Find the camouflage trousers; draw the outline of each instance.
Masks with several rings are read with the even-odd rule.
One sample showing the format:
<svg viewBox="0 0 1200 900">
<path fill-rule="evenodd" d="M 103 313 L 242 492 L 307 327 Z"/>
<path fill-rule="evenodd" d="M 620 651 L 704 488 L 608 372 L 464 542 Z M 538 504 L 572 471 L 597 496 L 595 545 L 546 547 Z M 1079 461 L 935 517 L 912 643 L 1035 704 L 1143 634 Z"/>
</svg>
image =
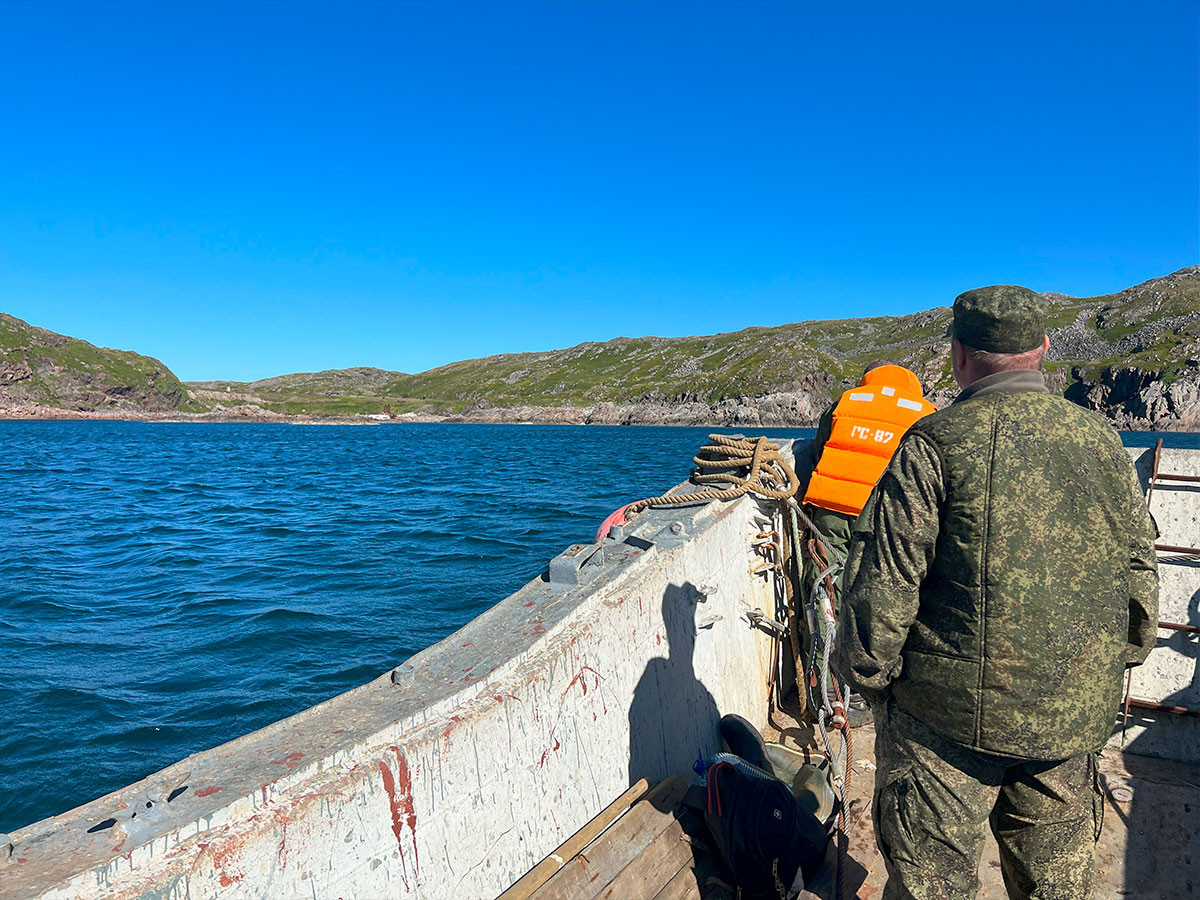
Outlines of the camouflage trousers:
<svg viewBox="0 0 1200 900">
<path fill-rule="evenodd" d="M 894 700 L 876 709 L 876 780 L 873 809 L 876 838 L 889 874 L 883 900 L 959 900 L 976 896 L 985 822 L 989 822 L 999 846 L 1004 882 L 1010 897 L 1043 900 L 1085 900 L 1090 897 L 1103 810 L 1095 753 L 1082 754 L 1062 761 L 1024 761 L 976 752 L 941 737 L 896 707 Z"/>
</svg>

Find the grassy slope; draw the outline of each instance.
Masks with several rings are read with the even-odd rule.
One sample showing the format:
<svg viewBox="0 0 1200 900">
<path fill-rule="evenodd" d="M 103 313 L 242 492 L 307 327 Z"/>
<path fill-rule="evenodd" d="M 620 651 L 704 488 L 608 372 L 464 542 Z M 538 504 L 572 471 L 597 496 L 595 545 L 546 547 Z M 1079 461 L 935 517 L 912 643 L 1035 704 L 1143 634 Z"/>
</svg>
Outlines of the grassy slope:
<svg viewBox="0 0 1200 900">
<path fill-rule="evenodd" d="M 268 409 L 290 413 L 456 412 L 472 405 L 588 406 L 596 403 L 681 398 L 710 402 L 788 390 L 814 390 L 830 395 L 855 378 L 869 360 L 885 355 L 910 367 L 934 387 L 951 387 L 946 352 L 950 311 L 943 307 L 906 316 L 814 321 L 707 336 L 621 338 L 554 351 L 502 355 L 458 362 L 413 375 L 366 367 L 280 376 L 251 383 L 223 382 L 194 383 L 199 402 L 188 400 L 183 386 L 161 362 L 132 352 L 103 349 L 32 326 L 0 313 L 0 361 L 10 369 L 28 363 L 32 376 L 0 388 L 0 393 L 66 408 L 141 404 L 150 409 L 201 409 L 219 403 L 228 407 L 252 398 Z M 1051 297 L 1050 334 L 1060 353 L 1046 367 L 1091 381 L 1104 366 L 1137 366 L 1170 382 L 1188 370 L 1187 359 L 1200 354 L 1200 266 L 1108 295 L 1090 298 Z"/>
<path fill-rule="evenodd" d="M 622 338 L 549 352 L 508 354 L 458 362 L 414 375 L 368 370 L 352 370 L 281 377 L 230 388 L 252 392 L 279 411 L 402 412 L 420 408 L 455 412 L 473 404 L 563 406 L 685 397 L 706 402 L 809 387 L 832 393 L 855 378 L 869 360 L 885 355 L 911 367 L 933 386 L 951 387 L 946 352 L 950 310 L 945 307 L 905 316 L 807 322 L 707 336 L 672 338 Z M 1090 298 L 1051 297 L 1050 332 L 1059 352 L 1046 368 L 1093 377 L 1105 366 L 1135 366 L 1158 373 L 1167 382 L 1181 375 L 1200 333 L 1200 270 L 1192 268 L 1114 294 Z M 1079 358 L 1071 358 L 1071 348 L 1082 348 Z"/>
<path fill-rule="evenodd" d="M 38 328 L 12 316 L 0 312 L 0 361 L 10 373 L 21 373 L 28 366 L 29 375 L 0 384 L 0 395 L 63 409 L 92 409 L 108 407 L 141 408 L 159 410 L 200 410 L 199 406 L 189 401 L 186 388 L 165 365 L 156 359 L 128 351 L 99 348 L 87 342 Z"/>
</svg>

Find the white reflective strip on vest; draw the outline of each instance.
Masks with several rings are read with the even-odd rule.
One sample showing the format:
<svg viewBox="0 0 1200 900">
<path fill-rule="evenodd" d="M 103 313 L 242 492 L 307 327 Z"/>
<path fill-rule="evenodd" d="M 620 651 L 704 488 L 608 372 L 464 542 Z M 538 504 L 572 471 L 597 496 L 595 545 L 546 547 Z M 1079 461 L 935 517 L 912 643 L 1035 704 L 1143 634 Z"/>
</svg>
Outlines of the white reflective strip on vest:
<svg viewBox="0 0 1200 900">
<path fill-rule="evenodd" d="M 885 396 L 895 396 L 895 389 L 892 387 L 886 386 L 881 389 L 881 393 Z"/>
<path fill-rule="evenodd" d="M 849 400 L 854 401 L 864 401 L 869 402 L 874 400 L 874 393 L 853 392 L 849 396 Z"/>
<path fill-rule="evenodd" d="M 900 397 L 895 400 L 899 407 L 916 411 L 921 411 L 923 407 L 921 403 Z"/>
</svg>

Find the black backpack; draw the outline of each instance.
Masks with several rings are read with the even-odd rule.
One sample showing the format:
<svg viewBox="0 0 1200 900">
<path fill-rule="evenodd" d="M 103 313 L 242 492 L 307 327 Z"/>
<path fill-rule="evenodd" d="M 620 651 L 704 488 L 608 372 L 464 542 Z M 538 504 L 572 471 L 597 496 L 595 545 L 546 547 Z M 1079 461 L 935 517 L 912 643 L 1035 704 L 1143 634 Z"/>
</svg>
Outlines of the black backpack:
<svg viewBox="0 0 1200 900">
<path fill-rule="evenodd" d="M 706 784 L 689 790 L 688 803 L 700 811 L 720 857 L 746 900 L 788 900 L 798 870 L 806 883 L 810 882 L 823 862 L 829 839 L 828 833 L 815 816 L 799 804 L 783 781 L 730 754 L 721 754 L 707 770 Z"/>
</svg>

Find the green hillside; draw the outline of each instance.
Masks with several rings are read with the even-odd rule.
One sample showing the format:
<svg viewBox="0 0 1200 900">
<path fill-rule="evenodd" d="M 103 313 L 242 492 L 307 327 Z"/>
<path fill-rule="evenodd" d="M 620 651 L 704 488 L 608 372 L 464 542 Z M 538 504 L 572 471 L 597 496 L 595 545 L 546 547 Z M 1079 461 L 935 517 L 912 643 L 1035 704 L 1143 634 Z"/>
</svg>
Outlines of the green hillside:
<svg viewBox="0 0 1200 900">
<path fill-rule="evenodd" d="M 202 407 L 190 400 L 184 384 L 159 360 L 129 351 L 99 348 L 87 342 L 35 327 L 11 315 L 0 313 L 0 400 L 9 405 L 36 405 L 74 411 L 120 410 L 143 411 L 199 411 Z"/>
<path fill-rule="evenodd" d="M 942 403 L 954 393 L 947 358 L 950 308 L 942 307 L 905 316 L 812 321 L 707 336 L 618 338 L 554 351 L 500 355 L 457 362 L 414 375 L 366 367 L 284 375 L 253 382 L 196 382 L 185 386 L 158 360 L 127 351 L 104 349 L 30 325 L 0 313 L 0 406 L 38 406 L 80 411 L 195 412 L 240 409 L 245 414 L 271 413 L 321 415 L 425 413 L 439 415 L 533 407 L 588 409 L 600 404 L 658 406 L 736 402 L 746 407 L 768 394 L 804 396 L 803 410 L 817 409 L 858 377 L 867 362 L 885 356 L 914 370 Z M 1200 377 L 1200 267 L 1190 267 L 1110 295 L 1086 298 L 1049 295 L 1052 350 L 1046 367 L 1053 383 L 1075 401 L 1104 411 L 1117 421 L 1189 421 L 1190 385 Z M 1138 393 L 1155 381 L 1165 389 L 1183 380 L 1155 410 L 1138 406 Z"/>
<path fill-rule="evenodd" d="M 601 402 L 694 400 L 709 403 L 787 391 L 809 391 L 831 396 L 858 377 L 866 363 L 883 355 L 914 369 L 934 390 L 953 390 L 947 359 L 950 308 L 942 307 L 905 316 L 812 321 L 707 336 L 621 338 L 548 352 L 508 354 L 462 361 L 412 375 L 375 369 L 356 369 L 282 376 L 251 383 L 217 382 L 193 386 L 211 391 L 241 393 L 258 398 L 264 407 L 282 412 L 458 412 L 471 406 L 588 406 Z M 1098 379 L 1106 367 L 1136 367 L 1168 383 L 1193 370 L 1200 333 L 1200 267 L 1191 267 L 1114 294 L 1083 299 L 1049 294 L 1052 349 L 1046 369 L 1065 383 Z"/>
</svg>

